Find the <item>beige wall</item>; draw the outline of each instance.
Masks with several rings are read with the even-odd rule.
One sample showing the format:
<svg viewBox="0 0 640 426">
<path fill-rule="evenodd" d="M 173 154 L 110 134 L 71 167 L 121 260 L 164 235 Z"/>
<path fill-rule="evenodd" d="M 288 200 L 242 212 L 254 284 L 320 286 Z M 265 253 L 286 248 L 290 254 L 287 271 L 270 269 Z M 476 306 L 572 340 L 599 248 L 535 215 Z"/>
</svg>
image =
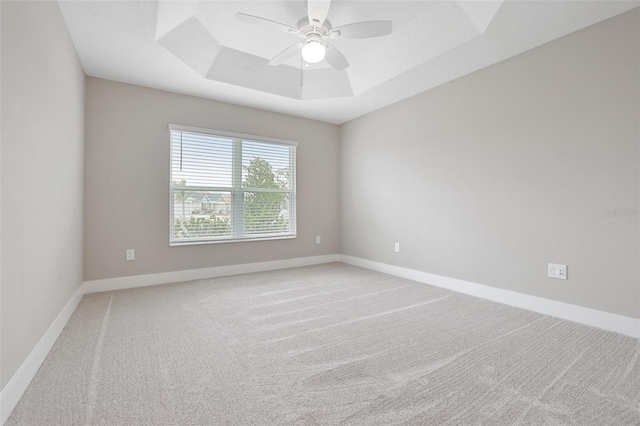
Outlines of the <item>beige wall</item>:
<svg viewBox="0 0 640 426">
<path fill-rule="evenodd" d="M 338 253 L 338 127 L 333 125 L 265 111 L 94 78 L 87 79 L 85 182 L 85 280 L 90 280 L 292 258 Z M 297 158 L 297 239 L 169 247 L 169 123 L 278 138 L 298 141 Z M 126 248 L 136 249 L 136 261 L 125 261 Z M 315 235 L 322 235 L 322 245 L 315 245 Z"/>
<path fill-rule="evenodd" d="M 640 318 L 639 217 L 605 217 L 605 210 L 639 209 L 639 92 L 640 60 L 639 13 L 638 9 L 572 34 L 485 69 L 360 118 L 341 126 L 341 253 L 634 317 Z M 568 282 L 546 277 L 547 262 L 568 264 Z M 393 242 L 401 242 L 401 253 L 393 253 Z"/>
<path fill-rule="evenodd" d="M 3 2 L 1 6 L 1 83 L 2 87 L 1 110 L 1 192 L 2 196 L 1 285 L 1 387 L 5 386 L 82 282 L 84 92 L 85 78 L 56 2 Z"/>
</svg>

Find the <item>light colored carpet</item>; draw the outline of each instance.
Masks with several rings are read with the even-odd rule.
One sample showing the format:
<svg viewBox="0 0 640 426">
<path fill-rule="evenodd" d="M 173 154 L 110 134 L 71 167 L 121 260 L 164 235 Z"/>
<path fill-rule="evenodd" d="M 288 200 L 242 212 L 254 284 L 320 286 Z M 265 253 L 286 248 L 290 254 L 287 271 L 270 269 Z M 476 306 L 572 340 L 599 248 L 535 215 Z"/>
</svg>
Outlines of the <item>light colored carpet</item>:
<svg viewBox="0 0 640 426">
<path fill-rule="evenodd" d="M 640 347 L 639 340 L 335 262 L 325 265 L 86 295 L 6 425 L 87 425 L 350 424 L 509 425 L 513 424 L 640 425 Z"/>
</svg>

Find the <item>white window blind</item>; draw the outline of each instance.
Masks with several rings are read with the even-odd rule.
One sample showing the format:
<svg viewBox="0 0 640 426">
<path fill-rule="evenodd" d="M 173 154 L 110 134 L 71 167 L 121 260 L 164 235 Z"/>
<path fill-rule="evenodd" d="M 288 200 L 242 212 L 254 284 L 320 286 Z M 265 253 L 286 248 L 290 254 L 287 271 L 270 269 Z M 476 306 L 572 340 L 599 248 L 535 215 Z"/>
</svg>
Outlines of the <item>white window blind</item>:
<svg viewBox="0 0 640 426">
<path fill-rule="evenodd" d="M 170 214 L 171 222 L 170 245 L 294 237 L 296 233 L 296 143 L 292 142 L 175 125 L 170 125 L 171 162 L 170 181 Z"/>
</svg>

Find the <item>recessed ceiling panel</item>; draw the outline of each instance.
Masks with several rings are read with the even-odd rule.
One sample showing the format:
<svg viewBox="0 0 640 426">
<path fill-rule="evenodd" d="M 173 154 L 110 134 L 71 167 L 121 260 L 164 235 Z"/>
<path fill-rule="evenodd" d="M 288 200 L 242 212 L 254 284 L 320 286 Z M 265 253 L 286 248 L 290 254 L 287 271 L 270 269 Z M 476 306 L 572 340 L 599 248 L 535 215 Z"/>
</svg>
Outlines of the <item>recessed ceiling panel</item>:
<svg viewBox="0 0 640 426">
<path fill-rule="evenodd" d="M 201 75 L 206 77 L 222 49 L 222 47 L 211 33 L 199 20 L 196 16 L 192 16 L 179 23 L 157 40 L 159 44 Z"/>
</svg>

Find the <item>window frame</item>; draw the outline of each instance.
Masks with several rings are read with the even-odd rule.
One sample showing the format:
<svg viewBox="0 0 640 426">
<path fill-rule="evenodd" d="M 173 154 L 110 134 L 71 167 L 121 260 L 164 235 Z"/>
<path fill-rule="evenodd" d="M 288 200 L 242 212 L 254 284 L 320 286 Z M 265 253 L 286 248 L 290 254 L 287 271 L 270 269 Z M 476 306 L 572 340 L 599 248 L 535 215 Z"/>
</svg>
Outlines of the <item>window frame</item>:
<svg viewBox="0 0 640 426">
<path fill-rule="evenodd" d="M 169 243 L 170 247 L 207 244 L 234 243 L 238 242 L 280 240 L 297 238 L 297 141 L 288 140 L 255 135 L 180 125 L 169 124 L 169 183 Z M 232 187 L 183 186 L 185 190 L 200 191 L 213 191 L 230 193 L 231 234 L 229 237 L 207 237 L 186 239 L 175 239 L 174 234 L 174 201 L 172 175 L 173 153 L 171 133 L 174 131 L 233 139 L 232 170 Z M 289 150 L 291 175 L 288 179 L 289 190 L 278 190 L 262 188 L 242 188 L 242 141 L 283 145 L 293 148 Z M 288 194 L 289 220 L 289 232 L 285 234 L 281 233 L 276 234 L 244 235 L 245 220 L 244 215 L 244 196 L 245 192 L 280 193 Z M 242 202 L 237 202 L 236 198 L 240 193 L 242 197 Z M 243 220 L 235 220 L 238 216 Z"/>
</svg>

